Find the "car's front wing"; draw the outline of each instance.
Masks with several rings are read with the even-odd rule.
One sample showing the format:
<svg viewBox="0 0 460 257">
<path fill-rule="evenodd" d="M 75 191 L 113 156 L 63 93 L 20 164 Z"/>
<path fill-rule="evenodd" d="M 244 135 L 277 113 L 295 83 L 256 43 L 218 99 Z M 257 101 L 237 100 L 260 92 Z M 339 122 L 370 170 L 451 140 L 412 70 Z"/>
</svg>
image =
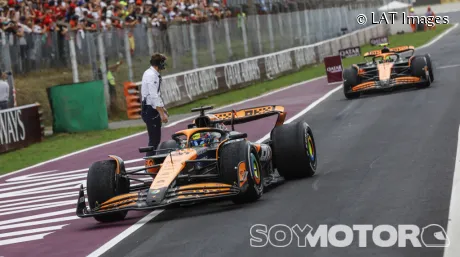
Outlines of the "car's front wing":
<svg viewBox="0 0 460 257">
<path fill-rule="evenodd" d="M 427 81 L 423 79 L 418 77 L 410 76 L 401 76 L 403 77 L 399 77 L 387 80 L 373 81 L 367 81 L 353 87 L 352 88 L 350 92 L 361 92 L 378 90 L 382 90 L 407 85 L 412 85 L 426 82 Z"/>
<path fill-rule="evenodd" d="M 154 194 L 156 190 L 149 190 L 149 189 L 128 193 L 114 197 L 108 200 L 91 210 L 87 205 L 85 198 L 84 189 L 82 185 L 80 189 L 76 213 L 81 218 L 123 211 L 134 210 L 149 210 L 166 207 L 171 205 L 209 200 L 214 199 L 231 197 L 239 194 L 240 190 L 237 186 L 219 183 L 200 183 L 172 188 L 167 190 L 162 200 L 157 203 L 152 203 L 151 201 L 147 201 L 148 194 Z"/>
</svg>

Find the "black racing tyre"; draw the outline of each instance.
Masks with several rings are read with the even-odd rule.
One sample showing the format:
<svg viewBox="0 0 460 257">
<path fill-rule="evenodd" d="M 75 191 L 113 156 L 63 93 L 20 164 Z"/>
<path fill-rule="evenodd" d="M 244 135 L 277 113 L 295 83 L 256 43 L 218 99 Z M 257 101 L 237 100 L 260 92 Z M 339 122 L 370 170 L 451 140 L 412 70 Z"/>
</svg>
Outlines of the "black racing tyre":
<svg viewBox="0 0 460 257">
<path fill-rule="evenodd" d="M 426 60 L 428 68 L 428 69 L 430 76 L 431 84 L 434 80 L 434 77 L 432 64 L 431 55 L 429 54 L 425 54 L 424 56 Z"/>
<path fill-rule="evenodd" d="M 347 99 L 355 99 L 360 97 L 360 93 L 358 92 L 350 92 L 352 88 L 353 87 L 359 84 L 358 72 L 357 72 L 356 68 L 352 67 L 348 68 L 346 68 L 343 72 L 343 90 L 344 94 Z"/>
<path fill-rule="evenodd" d="M 162 142 L 158 145 L 157 150 L 168 149 L 175 148 L 173 149 L 178 149 L 179 147 L 179 146 L 178 142 L 172 139 L 170 140 L 169 140 Z M 165 154 L 169 152 L 171 150 L 166 150 L 162 151 L 157 151 L 156 154 Z"/>
<path fill-rule="evenodd" d="M 429 79 L 429 76 L 426 75 L 425 68 L 427 65 L 426 59 L 422 56 L 416 56 L 411 62 L 411 72 L 413 76 L 421 78 L 428 81 L 424 82 L 426 83 L 420 83 L 416 84 L 417 89 L 418 88 L 424 88 L 429 87 L 431 83 Z"/>
<path fill-rule="evenodd" d="M 316 172 L 317 164 L 316 146 L 312 131 L 306 122 L 297 122 L 295 123 L 284 124 L 273 129 L 271 136 L 273 148 L 273 163 L 279 174 L 287 179 L 293 179 L 313 176 Z"/>
<path fill-rule="evenodd" d="M 130 183 L 129 179 L 121 178 L 117 178 L 116 171 L 116 160 L 105 160 L 93 163 L 89 169 L 87 177 L 87 192 L 89 205 L 91 209 L 95 208 L 97 204 L 101 204 L 111 198 L 122 194 L 129 193 Z M 118 212 L 94 216 L 95 219 L 100 222 L 111 222 L 123 220 L 127 214 L 127 210 Z"/>
<path fill-rule="evenodd" d="M 264 189 L 263 184 L 263 175 L 261 169 L 261 164 L 256 149 L 249 144 L 245 139 L 241 141 L 232 141 L 227 144 L 224 144 L 219 150 L 219 174 L 222 179 L 222 182 L 228 184 L 236 184 L 240 186 L 241 192 L 236 196 L 232 198 L 232 201 L 237 204 L 247 203 L 256 201 L 262 197 Z M 242 161 L 245 165 L 247 172 L 240 177 L 239 171 L 239 167 Z"/>
</svg>

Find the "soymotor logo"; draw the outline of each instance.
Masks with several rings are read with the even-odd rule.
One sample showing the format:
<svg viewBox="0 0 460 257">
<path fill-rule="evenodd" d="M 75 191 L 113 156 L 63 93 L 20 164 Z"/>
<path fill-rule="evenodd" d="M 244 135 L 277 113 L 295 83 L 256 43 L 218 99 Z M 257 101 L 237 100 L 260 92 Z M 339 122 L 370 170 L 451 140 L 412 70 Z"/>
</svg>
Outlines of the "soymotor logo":
<svg viewBox="0 0 460 257">
<path fill-rule="evenodd" d="M 379 225 L 374 228 L 373 225 L 353 225 L 352 227 L 345 225 L 335 225 L 329 228 L 327 225 L 320 225 L 315 232 L 309 224 L 302 226 L 297 224 L 291 227 L 283 224 L 279 224 L 269 227 L 263 224 L 255 224 L 250 229 L 250 243 L 251 247 L 265 247 L 269 245 L 276 247 L 287 247 L 293 244 L 299 247 L 317 247 L 319 242 L 319 247 L 327 247 L 331 246 L 338 247 L 346 247 L 357 241 L 360 247 L 367 247 L 370 238 L 376 246 L 383 247 L 390 247 L 394 246 L 403 247 L 411 246 L 416 247 L 448 247 L 450 242 L 446 232 L 442 226 L 435 224 L 431 224 L 420 229 L 417 225 L 400 225 L 396 228 L 390 225 Z"/>
</svg>

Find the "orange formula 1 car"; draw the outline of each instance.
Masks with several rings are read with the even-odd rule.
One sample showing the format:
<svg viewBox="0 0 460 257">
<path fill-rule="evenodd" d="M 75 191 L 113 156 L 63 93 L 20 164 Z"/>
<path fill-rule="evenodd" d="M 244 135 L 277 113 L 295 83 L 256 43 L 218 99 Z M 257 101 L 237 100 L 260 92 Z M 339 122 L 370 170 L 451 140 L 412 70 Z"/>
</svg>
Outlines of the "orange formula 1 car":
<svg viewBox="0 0 460 257">
<path fill-rule="evenodd" d="M 429 87 L 434 78 L 432 70 L 432 62 L 429 54 L 413 56 L 415 51 L 414 46 L 403 46 L 392 48 L 387 48 L 387 44 L 382 44 L 383 49 L 372 51 L 365 53 L 364 58 L 373 58 L 367 62 L 353 65 L 349 68 L 345 69 L 343 73 L 343 88 L 345 97 L 349 99 L 358 98 L 361 93 L 365 92 L 383 90 L 391 90 L 395 88 L 407 85 L 419 88 L 424 88 Z M 411 52 L 410 56 L 403 57 L 401 53 Z"/>
<path fill-rule="evenodd" d="M 129 210 L 141 210 L 161 208 L 168 206 L 214 199 L 231 199 L 235 203 L 244 203 L 258 200 L 269 186 L 281 183 L 286 179 L 290 179 L 313 176 L 317 167 L 316 147 L 311 128 L 304 122 L 284 124 L 285 117 L 284 106 L 260 106 L 258 107 L 211 114 L 205 114 L 204 111 L 213 107 L 196 108 L 192 110 L 202 112 L 187 129 L 179 131 L 172 135 L 172 139 L 161 143 L 154 156 L 144 157 L 147 161 L 144 168 L 126 171 L 122 158 L 111 155 L 109 160 L 95 162 L 89 169 L 87 177 L 87 190 L 88 207 L 85 198 L 85 188 L 81 185 L 76 213 L 80 217 L 93 217 L 100 222 L 106 222 L 123 220 Z M 255 143 L 247 140 L 247 134 L 234 131 L 234 124 L 240 124 L 274 115 L 279 116 L 267 142 Z M 139 152 L 149 152 L 151 147 L 139 148 Z M 231 124 L 231 130 L 226 129 Z"/>
</svg>

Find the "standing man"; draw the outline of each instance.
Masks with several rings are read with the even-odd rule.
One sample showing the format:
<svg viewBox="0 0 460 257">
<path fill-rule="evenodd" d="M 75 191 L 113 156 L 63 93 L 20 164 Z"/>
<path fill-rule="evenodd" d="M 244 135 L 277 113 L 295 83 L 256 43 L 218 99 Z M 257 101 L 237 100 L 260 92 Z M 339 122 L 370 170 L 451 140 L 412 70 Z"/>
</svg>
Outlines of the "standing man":
<svg viewBox="0 0 460 257">
<path fill-rule="evenodd" d="M 166 62 L 166 58 L 163 54 L 153 54 L 150 60 L 150 67 L 144 72 L 142 80 L 141 92 L 142 98 L 142 108 L 141 115 L 143 120 L 146 124 L 149 138 L 148 146 L 153 146 L 153 151 L 147 152 L 146 156 L 153 156 L 161 140 L 161 129 L 162 123 L 168 123 L 168 114 L 163 102 L 160 91 L 162 80 L 160 73 L 161 70 L 165 69 Z"/>
<path fill-rule="evenodd" d="M 425 14 L 427 18 L 429 23 L 431 23 L 431 26 L 429 26 L 425 25 L 427 31 L 428 30 L 432 30 L 436 29 L 436 25 L 435 20 L 436 16 L 434 12 L 432 10 L 430 6 L 429 7 L 428 5 L 426 14 Z"/>
<path fill-rule="evenodd" d="M 8 108 L 9 92 L 9 85 L 7 81 L 7 75 L 4 71 L 3 73 L 0 69 L 0 110 L 6 109 Z"/>
</svg>

